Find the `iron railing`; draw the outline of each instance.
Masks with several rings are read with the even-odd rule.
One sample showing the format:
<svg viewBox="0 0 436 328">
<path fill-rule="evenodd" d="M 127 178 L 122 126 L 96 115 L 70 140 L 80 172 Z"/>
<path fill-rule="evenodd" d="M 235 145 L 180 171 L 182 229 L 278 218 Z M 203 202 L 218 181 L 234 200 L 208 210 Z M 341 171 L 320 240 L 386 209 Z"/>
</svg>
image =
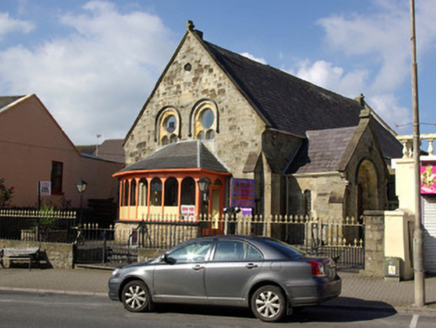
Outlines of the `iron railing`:
<svg viewBox="0 0 436 328">
<path fill-rule="evenodd" d="M 199 217 L 188 220 L 172 217 L 154 217 L 150 219 L 128 224 L 121 224 L 116 228 L 112 224 L 107 228 L 102 228 L 95 224 L 85 224 L 80 227 L 76 227 L 75 212 L 52 212 L 20 211 L 0 210 L 0 239 L 70 243 L 77 245 L 78 252 L 93 254 L 87 261 L 83 254 L 84 261 L 104 262 L 118 258 L 128 258 L 134 260 L 138 249 L 167 249 L 189 239 L 201 236 L 225 234 L 229 235 L 236 234 L 255 235 L 271 237 L 295 246 L 304 252 L 313 256 L 326 256 L 334 258 L 339 258 L 338 265 L 344 267 L 364 268 L 364 225 L 353 218 L 322 219 L 297 216 L 252 216 L 226 215 L 220 218 L 204 217 Z"/>
</svg>

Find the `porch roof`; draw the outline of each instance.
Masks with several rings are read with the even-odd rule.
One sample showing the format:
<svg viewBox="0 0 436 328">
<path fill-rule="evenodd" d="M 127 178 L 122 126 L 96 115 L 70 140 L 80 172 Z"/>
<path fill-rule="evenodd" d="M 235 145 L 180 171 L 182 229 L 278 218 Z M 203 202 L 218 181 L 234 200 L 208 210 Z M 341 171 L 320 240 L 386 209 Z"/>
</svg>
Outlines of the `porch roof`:
<svg viewBox="0 0 436 328">
<path fill-rule="evenodd" d="M 128 166 L 117 173 L 145 170 L 174 169 L 191 169 L 193 168 L 204 169 L 224 173 L 230 173 L 225 167 L 207 148 L 200 140 L 192 141 L 180 142 L 166 146 L 158 150 L 151 155 L 134 164 Z"/>
<path fill-rule="evenodd" d="M 296 160 L 291 166 L 287 173 L 293 174 L 298 173 L 312 173 L 338 171 L 340 162 L 343 157 L 348 145 L 356 131 L 358 127 L 348 127 L 346 128 L 329 129 L 323 130 L 311 131 L 307 131 L 307 137 L 299 151 L 299 156 L 296 156 Z"/>
</svg>

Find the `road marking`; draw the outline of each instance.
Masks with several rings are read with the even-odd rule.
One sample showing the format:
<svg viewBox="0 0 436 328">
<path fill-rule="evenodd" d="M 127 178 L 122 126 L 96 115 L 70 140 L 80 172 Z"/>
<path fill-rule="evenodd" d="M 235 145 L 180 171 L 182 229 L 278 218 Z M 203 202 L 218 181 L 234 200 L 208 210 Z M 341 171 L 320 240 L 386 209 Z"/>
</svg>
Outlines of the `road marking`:
<svg viewBox="0 0 436 328">
<path fill-rule="evenodd" d="M 417 326 L 419 315 L 413 315 L 412 319 L 410 323 L 409 328 L 416 328 Z"/>
</svg>

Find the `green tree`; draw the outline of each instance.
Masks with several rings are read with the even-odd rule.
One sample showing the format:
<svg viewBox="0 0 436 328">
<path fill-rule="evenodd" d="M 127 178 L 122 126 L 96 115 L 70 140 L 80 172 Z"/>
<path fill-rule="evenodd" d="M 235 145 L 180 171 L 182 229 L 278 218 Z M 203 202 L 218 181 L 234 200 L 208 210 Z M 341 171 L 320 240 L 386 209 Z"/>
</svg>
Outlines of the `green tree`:
<svg viewBox="0 0 436 328">
<path fill-rule="evenodd" d="M 13 186 L 9 187 L 6 187 L 5 183 L 4 185 L 4 179 L 2 178 L 0 178 L 0 208 L 5 208 L 9 206 L 14 193 L 14 188 Z"/>
</svg>

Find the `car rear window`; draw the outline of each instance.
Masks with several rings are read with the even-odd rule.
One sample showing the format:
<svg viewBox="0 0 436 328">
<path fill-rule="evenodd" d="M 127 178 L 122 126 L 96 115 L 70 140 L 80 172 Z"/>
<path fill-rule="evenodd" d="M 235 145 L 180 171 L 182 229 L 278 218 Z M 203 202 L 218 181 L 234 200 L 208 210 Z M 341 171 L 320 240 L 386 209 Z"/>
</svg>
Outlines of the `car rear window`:
<svg viewBox="0 0 436 328">
<path fill-rule="evenodd" d="M 299 250 L 295 248 L 290 245 L 283 242 L 271 239 L 264 239 L 265 243 L 271 246 L 276 250 L 285 256 L 290 258 L 303 256 L 303 255 Z"/>
</svg>

